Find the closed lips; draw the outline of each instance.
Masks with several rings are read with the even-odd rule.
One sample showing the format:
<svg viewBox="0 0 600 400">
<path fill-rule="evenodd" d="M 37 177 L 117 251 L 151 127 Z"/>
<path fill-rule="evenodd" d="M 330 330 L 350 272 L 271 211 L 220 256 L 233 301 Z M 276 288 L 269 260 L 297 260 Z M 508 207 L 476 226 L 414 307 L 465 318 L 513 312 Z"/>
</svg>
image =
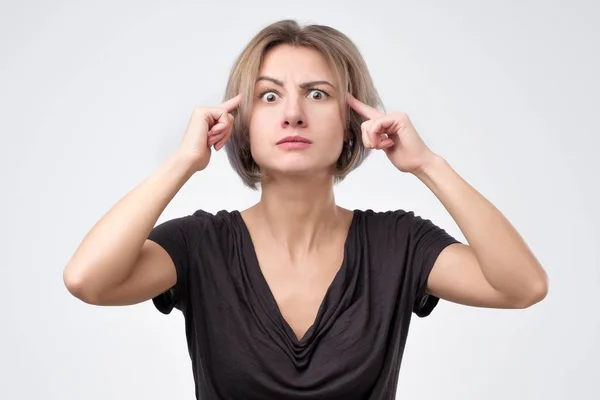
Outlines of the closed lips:
<svg viewBox="0 0 600 400">
<path fill-rule="evenodd" d="M 277 142 L 277 144 L 292 142 L 311 143 L 311 141 L 303 137 L 299 136 L 289 136 L 287 137 L 286 137 Z"/>
</svg>

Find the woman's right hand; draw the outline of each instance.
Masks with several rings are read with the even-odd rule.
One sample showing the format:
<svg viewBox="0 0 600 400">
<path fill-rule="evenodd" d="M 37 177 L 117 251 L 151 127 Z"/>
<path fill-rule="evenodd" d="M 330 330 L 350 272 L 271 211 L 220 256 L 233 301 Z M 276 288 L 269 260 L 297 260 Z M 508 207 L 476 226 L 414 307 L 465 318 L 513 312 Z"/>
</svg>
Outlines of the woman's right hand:
<svg viewBox="0 0 600 400">
<path fill-rule="evenodd" d="M 197 107 L 193 112 L 191 116 L 178 152 L 192 162 L 196 171 L 200 171 L 206 168 L 209 162 L 211 153 L 211 147 L 218 151 L 223 147 L 232 133 L 234 116 L 230 113 L 237 108 L 241 100 L 241 94 L 228 100 L 217 107 Z"/>
</svg>

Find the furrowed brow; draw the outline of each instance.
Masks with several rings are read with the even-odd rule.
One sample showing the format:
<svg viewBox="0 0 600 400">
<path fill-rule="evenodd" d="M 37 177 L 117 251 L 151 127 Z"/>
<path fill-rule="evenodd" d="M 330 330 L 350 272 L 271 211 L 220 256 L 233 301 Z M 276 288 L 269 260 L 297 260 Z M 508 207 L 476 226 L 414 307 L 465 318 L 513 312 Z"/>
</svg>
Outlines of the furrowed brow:
<svg viewBox="0 0 600 400">
<path fill-rule="evenodd" d="M 319 85 L 327 85 L 334 89 L 336 89 L 334 85 L 328 81 L 324 80 L 317 80 L 313 81 L 305 82 L 299 85 L 300 88 L 304 89 Z M 259 76 L 256 81 L 256 83 L 257 83 L 261 81 L 268 81 L 273 83 L 281 87 L 282 87 L 284 86 L 283 82 L 277 79 L 271 77 L 265 76 Z"/>
</svg>

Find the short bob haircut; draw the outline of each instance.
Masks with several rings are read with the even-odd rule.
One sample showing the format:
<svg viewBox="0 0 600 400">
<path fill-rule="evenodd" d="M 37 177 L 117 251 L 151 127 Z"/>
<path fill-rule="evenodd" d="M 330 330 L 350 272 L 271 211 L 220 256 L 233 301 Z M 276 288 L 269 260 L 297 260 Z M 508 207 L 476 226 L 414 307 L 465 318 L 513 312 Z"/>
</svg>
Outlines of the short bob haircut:
<svg viewBox="0 0 600 400">
<path fill-rule="evenodd" d="M 261 181 L 261 171 L 251 155 L 249 136 L 249 122 L 253 101 L 254 86 L 264 58 L 268 51 L 279 45 L 289 45 L 314 49 L 322 54 L 338 79 L 339 93 L 344 94 L 344 89 L 364 103 L 380 110 L 384 108 L 362 55 L 356 46 L 346 35 L 331 27 L 320 25 L 310 25 L 302 26 L 294 20 L 281 20 L 265 27 L 250 41 L 238 57 L 231 69 L 224 99 L 229 99 L 241 93 L 245 96 L 238 108 L 232 113 L 235 117 L 232 134 L 225 147 L 231 165 L 247 187 L 256 190 Z M 348 174 L 362 163 L 369 153 L 362 142 L 361 123 L 365 120 L 353 110 L 348 107 L 340 109 L 347 122 L 343 149 L 333 171 L 335 183 L 342 181 Z M 345 95 L 340 95 L 340 108 L 345 102 Z"/>
</svg>

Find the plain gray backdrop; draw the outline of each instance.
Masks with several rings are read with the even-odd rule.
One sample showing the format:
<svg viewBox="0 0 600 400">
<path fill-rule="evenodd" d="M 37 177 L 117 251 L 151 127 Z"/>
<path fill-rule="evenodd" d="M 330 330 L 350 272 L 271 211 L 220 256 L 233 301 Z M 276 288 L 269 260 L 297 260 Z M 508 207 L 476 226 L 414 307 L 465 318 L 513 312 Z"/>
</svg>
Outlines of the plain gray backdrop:
<svg viewBox="0 0 600 400">
<path fill-rule="evenodd" d="M 61 272 L 85 234 L 110 207 L 152 172 L 176 149 L 194 106 L 219 104 L 233 60 L 252 36 L 269 23 L 285 18 L 330 25 L 348 34 L 362 50 L 388 111 L 406 111 L 425 141 L 512 221 L 550 274 L 550 294 L 541 304 L 521 311 L 478 309 L 442 302 L 429 318 L 413 320 L 398 386 L 398 399 L 600 399 L 599 225 L 598 130 L 600 52 L 599 5 L 592 1 L 341 1 L 74 1 L 4 1 L 0 2 L 0 88 L 1 260 L 0 399 L 194 399 L 193 381 L 181 313 L 163 316 L 148 302 L 131 307 L 105 308 L 87 305 L 70 296 L 63 285 Z M 376 152 L 336 189 L 338 203 L 348 208 L 409 209 L 429 218 L 463 241 L 456 224 L 428 189 L 413 177 L 397 172 L 382 152 Z M 246 208 L 260 195 L 245 188 L 229 166 L 224 151 L 215 153 L 207 170 L 194 176 L 166 209 L 159 222 L 202 209 L 209 211 Z"/>
</svg>

